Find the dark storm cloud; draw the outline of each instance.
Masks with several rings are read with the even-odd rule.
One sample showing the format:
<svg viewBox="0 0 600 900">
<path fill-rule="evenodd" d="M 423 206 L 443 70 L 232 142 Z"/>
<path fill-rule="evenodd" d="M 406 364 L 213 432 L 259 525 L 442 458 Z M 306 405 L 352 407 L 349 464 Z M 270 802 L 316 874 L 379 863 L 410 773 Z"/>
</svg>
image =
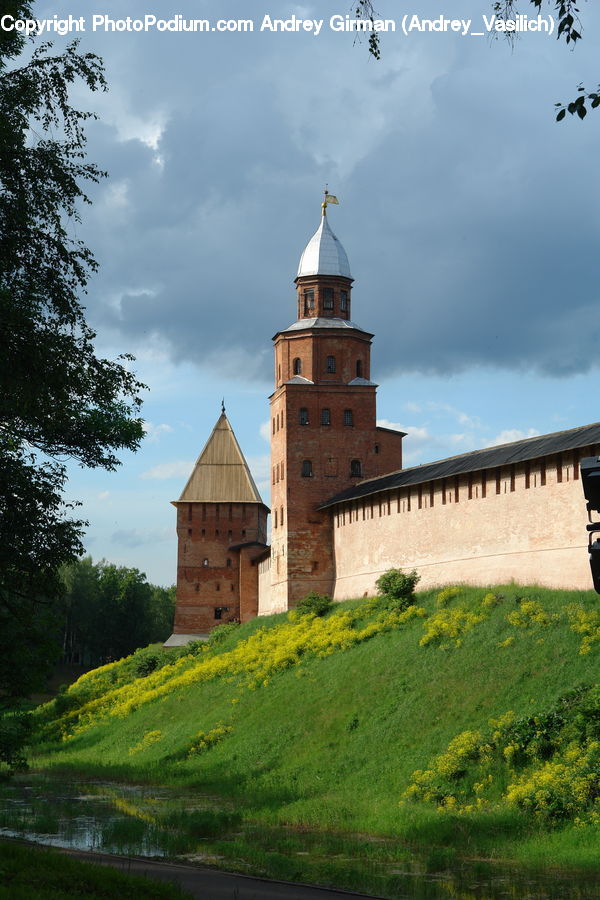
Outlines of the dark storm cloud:
<svg viewBox="0 0 600 900">
<path fill-rule="evenodd" d="M 580 77 L 600 75 L 590 64 L 598 15 L 585 8 L 587 34 L 574 55 L 551 39 L 523 40 L 512 56 L 506 47 L 431 36 L 409 42 L 399 35 L 386 37 L 382 64 L 368 60 L 365 48 L 325 32 L 319 38 L 240 36 L 204 41 L 201 55 L 188 37 L 107 37 L 95 49 L 105 57 L 115 106 L 101 108 L 103 122 L 91 131 L 90 156 L 111 172 L 111 180 L 95 192 L 95 207 L 86 214 L 86 237 L 103 266 L 89 295 L 90 316 L 101 329 L 110 328 L 126 347 L 158 334 L 173 357 L 252 377 L 270 376 L 270 336 L 294 320 L 294 276 L 300 252 L 319 222 L 319 193 L 326 180 L 344 203 L 329 218 L 346 248 L 355 279 L 353 319 L 377 335 L 377 375 L 392 371 L 453 372 L 480 364 L 533 369 L 560 376 L 595 366 L 599 334 L 597 274 L 600 195 L 593 162 L 600 133 L 600 114 L 555 125 L 551 105 L 571 94 Z M 155 118 L 164 124 L 155 149 L 127 136 Z M 226 16 L 249 16 L 248 4 L 231 4 Z M 327 10 L 309 14 L 324 16 L 340 10 L 326 3 Z"/>
</svg>

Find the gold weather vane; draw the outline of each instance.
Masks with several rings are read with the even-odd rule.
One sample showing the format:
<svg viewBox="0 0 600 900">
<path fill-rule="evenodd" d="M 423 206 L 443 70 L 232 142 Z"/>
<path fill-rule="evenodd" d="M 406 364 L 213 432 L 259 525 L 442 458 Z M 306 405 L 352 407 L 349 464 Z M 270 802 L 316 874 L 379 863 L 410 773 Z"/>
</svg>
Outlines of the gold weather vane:
<svg viewBox="0 0 600 900">
<path fill-rule="evenodd" d="M 326 208 L 328 204 L 332 204 L 339 205 L 339 201 L 335 195 L 329 194 L 327 184 L 324 190 L 324 200 L 322 204 L 322 214 L 325 215 L 326 213 Z"/>
</svg>

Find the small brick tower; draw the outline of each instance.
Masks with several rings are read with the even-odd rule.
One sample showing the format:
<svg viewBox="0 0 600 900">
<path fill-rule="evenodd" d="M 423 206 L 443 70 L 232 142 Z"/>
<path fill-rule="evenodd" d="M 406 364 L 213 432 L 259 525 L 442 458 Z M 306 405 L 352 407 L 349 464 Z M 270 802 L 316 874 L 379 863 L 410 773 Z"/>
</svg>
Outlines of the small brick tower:
<svg viewBox="0 0 600 900">
<path fill-rule="evenodd" d="M 174 632 L 164 646 L 179 646 L 207 635 L 216 624 L 233 621 L 245 621 L 257 615 L 258 601 L 258 570 L 254 560 L 265 550 L 268 509 L 262 501 L 227 417 L 223 405 L 221 414 L 201 454 L 179 499 L 173 503 L 177 510 L 178 559 L 177 578 L 177 593 Z"/>
<path fill-rule="evenodd" d="M 272 512 L 271 556 L 272 598 L 275 609 L 291 608 L 310 590 L 331 593 L 334 575 L 330 516 L 318 509 L 328 498 L 358 481 L 402 468 L 401 433 L 376 426 L 376 384 L 370 380 L 370 353 L 372 336 L 351 320 L 352 278 L 346 252 L 329 226 L 326 213 L 328 203 L 337 201 L 326 193 L 320 225 L 303 252 L 295 281 L 297 289 L 297 319 L 291 326 L 275 335 L 275 390 L 270 399 L 271 413 Z"/>
</svg>

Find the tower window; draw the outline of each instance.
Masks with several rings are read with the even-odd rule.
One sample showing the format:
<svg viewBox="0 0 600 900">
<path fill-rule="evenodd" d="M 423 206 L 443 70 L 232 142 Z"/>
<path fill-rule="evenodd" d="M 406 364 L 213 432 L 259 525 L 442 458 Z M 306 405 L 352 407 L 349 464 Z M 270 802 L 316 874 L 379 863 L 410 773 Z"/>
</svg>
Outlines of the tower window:
<svg viewBox="0 0 600 900">
<path fill-rule="evenodd" d="M 297 375 L 301 374 L 302 370 L 302 362 L 300 358 L 295 358 L 293 362 L 293 375 Z"/>
<path fill-rule="evenodd" d="M 302 465 L 301 473 L 302 477 L 312 477 L 313 473 L 312 466 L 312 460 L 303 460 Z"/>
<path fill-rule="evenodd" d="M 304 407 L 299 409 L 299 425 L 308 425 L 309 423 L 308 409 Z"/>
<path fill-rule="evenodd" d="M 329 426 L 331 423 L 331 413 L 329 408 L 323 408 L 321 411 L 321 425 Z"/>
<path fill-rule="evenodd" d="M 229 558 L 227 558 L 226 565 L 227 567 L 231 567 L 231 559 Z"/>
<path fill-rule="evenodd" d="M 350 409 L 346 409 L 344 412 L 344 426 L 353 426 L 353 411 Z"/>
<path fill-rule="evenodd" d="M 350 473 L 351 477 L 362 477 L 362 468 L 361 461 L 357 459 L 351 460 Z"/>
<path fill-rule="evenodd" d="M 340 293 L 340 307 L 341 311 L 346 312 L 348 311 L 348 292 L 343 290 Z"/>
<path fill-rule="evenodd" d="M 202 563 L 204 567 L 208 567 L 209 563 L 209 562 L 208 558 L 204 558 Z"/>
<path fill-rule="evenodd" d="M 284 517 L 283 506 L 281 506 L 280 511 L 280 525 L 283 526 L 284 522 Z"/>
<path fill-rule="evenodd" d="M 356 365 L 356 377 L 362 378 L 363 376 L 363 365 L 362 360 L 357 360 Z"/>
<path fill-rule="evenodd" d="M 277 509 L 275 509 L 274 514 L 274 528 L 277 528 L 278 526 L 278 513 Z"/>
<path fill-rule="evenodd" d="M 333 288 L 324 288 L 324 295 L 323 308 L 327 310 L 333 310 L 334 306 Z"/>
<path fill-rule="evenodd" d="M 304 291 L 304 311 L 305 315 L 307 315 L 314 310 L 314 290 L 310 289 Z"/>
<path fill-rule="evenodd" d="M 336 373 L 336 360 L 334 356 L 328 356 L 326 360 L 326 373 Z"/>
</svg>

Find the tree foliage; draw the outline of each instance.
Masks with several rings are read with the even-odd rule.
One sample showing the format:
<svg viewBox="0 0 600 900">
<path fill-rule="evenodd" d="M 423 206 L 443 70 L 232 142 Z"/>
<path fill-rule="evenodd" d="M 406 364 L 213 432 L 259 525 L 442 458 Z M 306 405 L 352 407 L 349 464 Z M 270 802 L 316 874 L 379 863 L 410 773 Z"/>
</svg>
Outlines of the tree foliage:
<svg viewBox="0 0 600 900">
<path fill-rule="evenodd" d="M 95 564 L 89 556 L 64 568 L 61 574 L 65 587 L 65 607 L 63 635 L 64 661 L 92 666 L 123 657 L 148 644 L 165 640 L 171 632 L 175 605 L 175 587 L 163 588 L 148 583 L 145 575 L 136 569 L 118 566 L 102 561 Z"/>
<path fill-rule="evenodd" d="M 558 40 L 564 40 L 565 44 L 574 46 L 581 39 L 583 30 L 579 16 L 579 9 L 574 0 L 529 0 L 538 15 L 546 5 L 553 9 L 553 13 L 558 22 L 556 30 Z M 556 121 L 562 121 L 568 112 L 582 119 L 587 115 L 587 103 L 593 110 L 600 106 L 600 83 L 594 91 L 587 92 L 585 87 L 581 83 L 578 87 L 578 94 L 574 100 L 566 103 L 555 103 L 557 110 Z M 492 11 L 501 19 L 515 19 L 520 11 L 517 7 L 516 0 L 496 0 L 492 5 Z M 367 19 L 373 22 L 377 17 L 373 0 L 357 0 L 355 10 L 357 18 Z M 375 59 L 381 59 L 380 34 L 374 31 L 370 33 L 368 50 Z M 504 32 L 506 40 L 514 41 L 514 33 Z"/>
<path fill-rule="evenodd" d="M 0 611 L 4 637 L 14 650 L 11 684 L 0 683 L 0 694 L 12 694 L 20 676 L 24 687 L 28 680 L 19 663 L 19 653 L 35 655 L 38 628 L 28 641 L 26 625 L 43 618 L 60 593 L 59 567 L 82 552 L 81 535 L 85 523 L 73 516 L 63 498 L 68 458 L 88 467 L 116 468 L 120 449 L 136 449 L 143 435 L 139 414 L 141 385 L 129 370 L 129 356 L 112 361 L 99 357 L 94 346 L 95 333 L 87 324 L 81 298 L 97 265 L 91 251 L 73 235 L 83 204 L 90 202 L 83 186 L 98 182 L 105 174 L 85 159 L 85 125 L 92 115 L 72 107 L 68 92 L 77 81 L 93 91 L 106 89 L 101 61 L 92 54 L 81 54 L 73 43 L 61 55 L 51 56 L 49 43 L 39 47 L 25 65 L 13 67 L 12 62 L 24 48 L 24 40 L 17 32 L 0 34 L 0 400 Z M 20 18 L 31 15 L 27 4 L 9 1 L 2 9 Z M 47 660 L 40 647 L 39 662 Z"/>
</svg>

